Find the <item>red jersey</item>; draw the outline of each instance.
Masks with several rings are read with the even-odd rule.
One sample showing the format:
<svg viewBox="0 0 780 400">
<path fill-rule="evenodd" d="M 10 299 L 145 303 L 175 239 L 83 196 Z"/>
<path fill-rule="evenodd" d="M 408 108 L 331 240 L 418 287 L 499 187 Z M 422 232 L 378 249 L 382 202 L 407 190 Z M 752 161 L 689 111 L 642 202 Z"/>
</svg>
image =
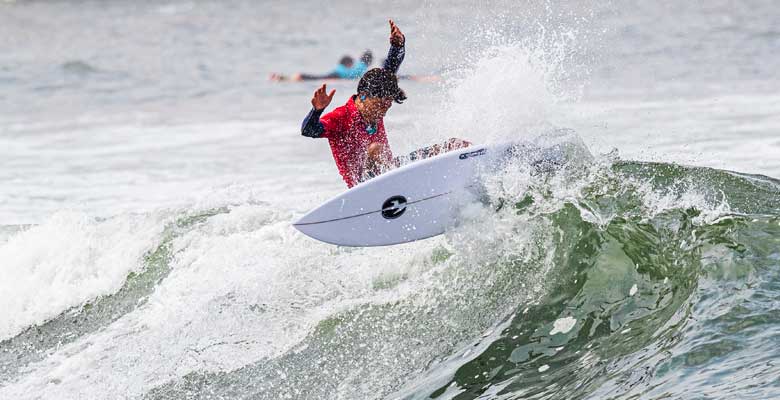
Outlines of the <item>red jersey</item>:
<svg viewBox="0 0 780 400">
<path fill-rule="evenodd" d="M 353 95 L 345 105 L 337 108 L 319 119 L 324 128 L 322 136 L 328 139 L 334 160 L 343 179 L 350 188 L 364 180 L 368 171 L 366 170 L 367 152 L 368 146 L 373 143 L 381 143 L 385 151 L 383 157 L 385 162 L 390 163 L 393 157 L 389 147 L 382 118 L 377 121 L 376 132 L 372 134 L 367 133 L 367 126 L 360 115 L 354 103 Z"/>
</svg>

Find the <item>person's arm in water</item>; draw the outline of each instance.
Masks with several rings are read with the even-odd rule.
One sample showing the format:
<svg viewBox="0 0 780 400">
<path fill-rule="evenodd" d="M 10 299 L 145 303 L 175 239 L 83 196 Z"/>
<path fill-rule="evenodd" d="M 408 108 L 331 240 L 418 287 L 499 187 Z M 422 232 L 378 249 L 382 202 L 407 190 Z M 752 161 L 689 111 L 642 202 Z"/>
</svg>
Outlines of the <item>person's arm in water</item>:
<svg viewBox="0 0 780 400">
<path fill-rule="evenodd" d="M 320 88 L 316 90 L 311 101 L 312 108 L 303 121 L 301 132 L 303 136 L 314 138 L 318 138 L 322 136 L 325 131 L 324 125 L 320 122 L 320 118 L 324 110 L 331 102 L 336 90 L 332 90 L 329 95 L 326 92 L 326 86 L 324 83 Z"/>
<path fill-rule="evenodd" d="M 396 74 L 404 58 L 405 54 L 405 37 L 398 27 L 395 24 L 391 19 L 390 22 L 391 31 L 390 36 L 390 42 L 391 46 L 388 52 L 388 55 L 383 64 L 383 68 L 391 71 Z"/>
<path fill-rule="evenodd" d="M 295 82 L 313 80 L 336 79 L 341 78 L 336 72 L 332 72 L 324 75 L 317 75 L 309 74 L 297 73 L 290 75 L 285 75 L 276 73 L 272 73 L 269 77 L 269 80 L 274 81 L 280 82 L 285 81 L 291 81 Z"/>
<path fill-rule="evenodd" d="M 309 80 L 336 79 L 340 78 L 340 75 L 336 72 L 332 72 L 325 75 L 320 75 L 304 74 L 302 73 L 295 75 L 293 80 L 298 80 L 302 81 Z"/>
</svg>

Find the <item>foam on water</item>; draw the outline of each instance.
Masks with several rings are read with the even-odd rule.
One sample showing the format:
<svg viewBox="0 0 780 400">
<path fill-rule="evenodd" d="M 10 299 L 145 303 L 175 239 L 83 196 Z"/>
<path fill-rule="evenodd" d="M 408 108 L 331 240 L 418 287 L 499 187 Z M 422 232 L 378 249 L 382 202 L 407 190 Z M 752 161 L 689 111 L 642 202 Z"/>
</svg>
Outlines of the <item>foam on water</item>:
<svg viewBox="0 0 780 400">
<path fill-rule="evenodd" d="M 279 356 L 304 338 L 316 324 L 344 308 L 356 304 L 392 302 L 403 296 L 404 290 L 376 291 L 374 285 L 417 274 L 419 250 L 430 249 L 436 241 L 378 252 L 341 249 L 312 242 L 290 227 L 289 222 L 295 217 L 280 204 L 237 205 L 215 215 L 173 241 L 171 271 L 141 307 L 98 332 L 61 348 L 49 358 L 28 367 L 24 378 L 0 391 L 9 397 L 52 396 L 106 398 L 114 393 L 143 394 L 152 387 L 194 371 L 213 371 L 232 370 L 261 359 Z M 87 274 L 114 274 L 100 283 L 122 286 L 124 276 L 137 265 L 137 257 L 149 243 L 132 243 L 118 235 L 107 236 L 96 242 L 94 237 L 103 231 L 93 226 L 87 233 L 71 234 L 76 244 L 104 244 L 114 257 L 125 256 L 126 262 L 115 264 L 116 268 L 97 271 L 94 263 L 77 264 L 78 257 L 69 264 L 74 275 Z M 91 280 L 73 278 L 74 285 L 92 284 L 96 290 L 84 291 L 73 288 L 52 290 L 52 296 L 42 296 L 33 290 L 28 300 L 38 302 L 45 316 L 52 316 L 64 310 L 49 303 L 55 295 L 68 306 L 117 289 L 98 287 Z M 46 234 L 45 230 L 79 231 L 84 224 L 58 216 L 48 224 L 14 238 L 12 244 L 34 239 L 33 234 Z M 38 269 L 39 275 L 29 277 L 31 286 L 42 287 L 41 277 L 53 276 L 51 268 Z M 31 316 L 13 326 L 20 327 L 42 322 L 43 316 L 33 320 Z M 58 260 L 50 255 L 62 246 L 43 256 L 47 266 Z M 106 230 L 116 230 L 116 225 L 104 225 Z M 235 196 L 235 190 L 230 190 L 225 196 Z M 155 234 L 144 233 L 143 237 L 154 238 Z M 105 255 L 103 261 L 117 261 Z M 222 200 L 233 204 L 235 198 Z"/>
<path fill-rule="evenodd" d="M 65 311 L 77 317 L 130 283 L 129 275 L 150 273 L 149 253 L 164 271 L 153 277 L 150 290 L 130 299 L 135 305 L 118 312 L 98 327 L 41 350 L 29 347 L 36 357 L 13 359 L 15 370 L 0 383 L 0 398 L 193 398 L 378 398 L 395 394 L 400 398 L 552 397 L 659 396 L 690 393 L 684 383 L 700 388 L 709 385 L 697 373 L 722 383 L 721 372 L 742 374 L 741 387 L 779 375 L 771 362 L 776 352 L 771 298 L 776 298 L 777 190 L 769 180 L 722 173 L 718 171 L 620 161 L 615 153 L 592 157 L 577 134 L 549 134 L 540 141 L 566 147 L 567 164 L 556 172 L 514 164 L 485 179 L 485 201 L 463 209 L 460 225 L 438 238 L 384 249 L 344 249 L 311 241 L 289 226 L 302 213 L 342 189 L 323 143 L 300 142 L 294 122 L 263 121 L 181 125 L 124 122 L 53 128 L 49 123 L 11 129 L 1 138 L 22 165 L 39 151 L 70 167 L 72 154 L 103 160 L 88 167 L 110 171 L 82 187 L 102 182 L 108 204 L 95 213 L 61 212 L 48 217 L 49 207 L 21 209 L 42 220 L 40 225 L 3 227 L 0 233 L 0 272 L 13 278 L 2 281 L 0 341 L 32 327 L 68 330 Z M 564 30 L 527 41 L 491 44 L 471 64 L 452 72 L 432 116 L 417 117 L 411 126 L 417 146 L 455 135 L 481 143 L 529 139 L 570 118 L 572 89 L 566 85 L 576 32 Z M 133 203 L 111 180 L 124 165 L 123 151 L 134 160 L 163 145 L 167 151 L 145 175 L 149 183 Z M 287 87 L 273 91 L 273 106 L 282 110 L 286 96 L 308 108 L 305 95 Z M 201 7 L 191 4 L 154 9 L 172 17 Z M 710 346 L 712 325 L 729 340 Z M 753 340 L 764 356 L 733 344 Z M 42 162 L 30 168 L 48 180 L 52 174 Z M 144 210 L 165 204 L 172 209 L 127 213 L 142 202 Z M 767 95 L 762 115 L 776 109 L 776 98 Z M 76 189 L 60 193 L 93 204 Z M 667 101 L 638 107 L 659 107 L 677 116 Z M 166 178 L 177 184 L 174 191 L 153 183 Z M 740 338 L 741 322 L 758 331 Z M 766 130 L 774 126 L 771 118 L 752 123 Z M 201 179 L 200 170 L 214 171 L 219 179 Z M 623 125 L 648 123 L 629 114 Z M 36 187 L 18 180 L 16 184 L 32 193 Z M 80 136 L 72 148 L 55 147 Z M 739 369 L 744 357 L 757 368 Z M 1 343 L 24 353 L 27 346 Z M 723 295 L 722 285 L 741 296 Z M 94 218 L 114 208 L 110 218 Z M 76 167 L 64 176 L 81 176 Z M 777 394 L 766 385 L 761 394 Z"/>
<path fill-rule="evenodd" d="M 75 212 L 59 212 L 43 224 L 25 229 L 15 234 L 0 246 L 0 272 L 5 278 L 0 283 L 0 307 L 3 311 L 3 322 L 0 326 L 0 341 L 13 337 L 25 328 L 42 323 L 71 308 L 80 306 L 100 296 L 113 293 L 120 289 L 129 273 L 139 271 L 143 266 L 140 261 L 143 254 L 158 238 L 164 226 L 164 219 L 156 215 L 125 216 L 106 220 L 97 220 L 84 214 Z"/>
</svg>

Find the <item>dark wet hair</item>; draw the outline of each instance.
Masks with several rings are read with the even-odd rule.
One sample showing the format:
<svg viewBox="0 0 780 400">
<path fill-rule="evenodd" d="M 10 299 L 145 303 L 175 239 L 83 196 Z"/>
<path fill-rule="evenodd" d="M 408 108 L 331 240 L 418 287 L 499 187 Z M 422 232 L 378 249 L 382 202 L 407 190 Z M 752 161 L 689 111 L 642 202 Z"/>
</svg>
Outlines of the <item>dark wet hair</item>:
<svg viewBox="0 0 780 400">
<path fill-rule="evenodd" d="M 371 65 L 371 64 L 373 60 L 373 55 L 371 51 L 367 49 L 359 59 L 367 65 Z"/>
<path fill-rule="evenodd" d="M 383 68 L 373 68 L 365 73 L 359 82 L 357 90 L 358 94 L 370 97 L 378 97 L 382 98 L 391 97 L 395 102 L 400 104 L 407 98 L 403 90 L 398 87 L 398 81 L 396 75 L 392 72 Z"/>
<path fill-rule="evenodd" d="M 354 63 L 354 61 L 352 57 L 347 55 L 344 55 L 340 60 L 339 64 L 343 65 L 347 67 L 351 67 Z"/>
</svg>

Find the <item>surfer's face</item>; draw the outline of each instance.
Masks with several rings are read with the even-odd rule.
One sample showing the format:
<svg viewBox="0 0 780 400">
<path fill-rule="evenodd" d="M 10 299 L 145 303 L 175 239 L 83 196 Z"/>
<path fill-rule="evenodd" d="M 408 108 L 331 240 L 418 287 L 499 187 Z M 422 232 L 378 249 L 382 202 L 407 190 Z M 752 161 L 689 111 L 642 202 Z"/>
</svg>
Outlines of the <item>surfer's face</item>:
<svg viewBox="0 0 780 400">
<path fill-rule="evenodd" d="M 384 117 L 387 112 L 392 105 L 393 99 L 389 97 L 385 98 L 377 97 L 368 97 L 364 100 L 361 100 L 361 113 L 365 119 L 376 120 Z"/>
</svg>

